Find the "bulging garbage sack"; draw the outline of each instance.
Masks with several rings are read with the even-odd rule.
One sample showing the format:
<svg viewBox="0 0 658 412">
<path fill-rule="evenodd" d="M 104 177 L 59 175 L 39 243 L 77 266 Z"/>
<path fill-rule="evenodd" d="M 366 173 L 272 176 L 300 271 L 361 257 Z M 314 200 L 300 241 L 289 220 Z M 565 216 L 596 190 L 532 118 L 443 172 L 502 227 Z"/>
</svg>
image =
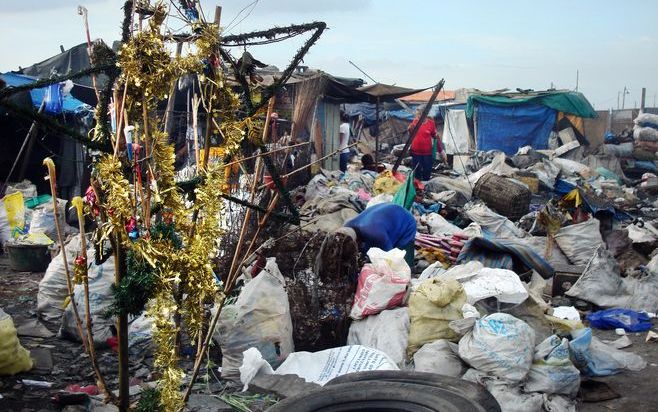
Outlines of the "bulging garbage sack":
<svg viewBox="0 0 658 412">
<path fill-rule="evenodd" d="M 572 264 L 586 266 L 599 247 L 604 244 L 599 230 L 600 224 L 599 220 L 594 217 L 584 222 L 561 228 L 554 237 L 556 242 L 560 248 L 568 258 Z"/>
<path fill-rule="evenodd" d="M 524 387 L 524 392 L 538 392 L 554 394 L 562 394 L 570 396 L 575 396 L 580 386 L 580 373 L 570 360 L 569 345 L 567 338 L 560 338 L 556 335 L 552 335 L 540 343 L 535 349 L 535 353 L 533 363 L 529 371 Z"/>
<path fill-rule="evenodd" d="M 626 352 L 615 348 L 602 342 L 593 336 L 590 328 L 585 328 L 571 331 L 572 339 L 570 342 L 570 347 L 571 357 L 574 364 L 582 373 L 588 376 L 606 376 L 618 373 L 625 369 L 636 371 L 642 370 L 646 365 L 646 361 L 640 356 L 630 352 Z"/>
<path fill-rule="evenodd" d="M 68 294 L 67 284 L 62 251 L 60 251 L 55 258 L 51 260 L 45 273 L 39 284 L 37 299 L 37 313 L 43 318 L 50 321 L 60 319 L 64 311 L 64 302 Z M 80 250 L 81 239 L 79 235 L 75 235 L 65 246 L 66 252 L 66 257 L 69 269 L 72 271 L 74 266 L 74 262 Z"/>
<path fill-rule="evenodd" d="M 107 318 L 106 314 L 110 307 L 113 301 L 111 285 L 115 282 L 115 272 L 114 257 L 110 256 L 103 264 L 99 266 L 94 264 L 91 265 L 88 271 L 90 313 L 92 322 L 92 329 L 95 346 L 107 344 L 107 339 L 113 336 L 112 329 L 115 323 L 113 318 Z M 69 303 L 64 311 L 60 331 L 61 335 L 77 341 L 81 341 L 80 340 L 72 305 Z M 74 286 L 74 300 L 83 325 L 82 331 L 84 336 L 86 336 L 85 319 L 85 304 L 84 285 L 80 284 Z"/>
<path fill-rule="evenodd" d="M 370 248 L 367 253 L 372 263 L 364 265 L 359 276 L 354 302 L 350 315 L 354 319 L 361 319 L 370 315 L 376 314 L 386 309 L 394 308 L 401 305 L 411 278 L 411 271 L 404 259 L 406 251 L 395 248 L 387 252 L 377 248 Z"/>
<path fill-rule="evenodd" d="M 474 368 L 484 372 L 489 373 L 512 382 L 518 382 L 524 379 L 528 372 L 533 360 L 535 342 L 535 334 L 532 328 L 522 321 L 508 314 L 502 313 L 497 313 L 483 317 L 476 322 L 474 328 L 459 341 L 459 354 L 461 358 Z"/>
<path fill-rule="evenodd" d="M 350 373 L 377 370 L 398 370 L 395 362 L 384 353 L 378 350 L 359 345 L 351 345 L 314 352 L 299 352 L 291 353 L 283 363 L 275 370 L 275 374 L 295 374 L 309 382 L 316 383 L 322 385 L 335 378 Z"/>
<path fill-rule="evenodd" d="M 640 332 L 649 330 L 652 326 L 652 321 L 648 314 L 644 312 L 638 312 L 633 310 L 621 308 L 614 308 L 591 313 L 586 316 L 592 327 L 600 329 L 611 329 L 622 328 L 628 332 Z"/>
<path fill-rule="evenodd" d="M 364 319 L 352 322 L 347 340 L 347 345 L 360 345 L 379 350 L 387 354 L 398 366 L 403 366 L 405 359 L 405 354 L 408 342 L 409 329 L 410 323 L 409 319 L 408 308 L 404 307 L 390 310 L 385 310 L 376 315 L 369 316 Z"/>
<path fill-rule="evenodd" d="M 0 375 L 14 375 L 18 373 L 30 370 L 33 364 L 28 351 L 20 344 L 15 326 L 10 315 L 6 313 L 0 307 Z"/>
<path fill-rule="evenodd" d="M 413 356 L 414 366 L 414 370 L 418 372 L 424 372 L 435 373 L 448 376 L 461 377 L 466 370 L 465 364 L 461 360 L 457 354 L 459 346 L 444 339 L 441 339 L 434 342 L 423 345 Z"/>
<path fill-rule="evenodd" d="M 252 347 L 257 348 L 262 354 L 265 360 L 273 367 L 278 366 L 294 349 L 292 334 L 292 324 L 287 293 L 284 288 L 285 281 L 277 266 L 275 258 L 269 258 L 264 269 L 252 280 L 244 286 L 238 298 L 234 304 L 225 306 L 221 313 L 218 325 L 213 338 L 220 343 L 222 351 L 222 377 L 230 379 L 239 379 L 239 368 L 242 364 L 243 352 Z"/>
<path fill-rule="evenodd" d="M 466 302 L 466 296 L 463 286 L 458 282 L 454 280 L 443 281 L 439 279 L 433 278 L 422 283 L 416 290 L 412 292 L 409 301 L 410 330 L 407 353 L 410 357 L 423 345 L 441 339 L 456 339 L 460 336 L 449 327 L 449 322 L 462 318 L 461 308 Z"/>
</svg>

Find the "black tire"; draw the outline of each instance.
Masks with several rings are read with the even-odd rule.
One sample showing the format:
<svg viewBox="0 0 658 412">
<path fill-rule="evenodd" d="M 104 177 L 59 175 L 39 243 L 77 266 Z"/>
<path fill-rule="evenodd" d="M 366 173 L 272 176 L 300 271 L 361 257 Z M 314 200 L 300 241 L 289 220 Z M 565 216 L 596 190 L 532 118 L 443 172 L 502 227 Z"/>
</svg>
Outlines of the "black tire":
<svg viewBox="0 0 658 412">
<path fill-rule="evenodd" d="M 409 383 L 373 381 L 358 381 L 348 383 L 331 385 L 300 395 L 286 399 L 269 408 L 266 412 L 362 412 L 366 411 L 379 412 L 481 412 L 486 410 L 473 401 L 454 392 L 429 390 L 427 386 Z"/>
<path fill-rule="evenodd" d="M 453 377 L 431 373 L 407 371 L 383 371 L 371 371 L 352 373 L 340 376 L 329 381 L 326 385 L 345 384 L 345 383 L 367 381 L 392 382 L 428 386 L 439 393 L 454 393 L 481 406 L 481 411 L 492 412 L 500 412 L 501 409 L 498 403 L 488 390 L 478 384 Z"/>
</svg>

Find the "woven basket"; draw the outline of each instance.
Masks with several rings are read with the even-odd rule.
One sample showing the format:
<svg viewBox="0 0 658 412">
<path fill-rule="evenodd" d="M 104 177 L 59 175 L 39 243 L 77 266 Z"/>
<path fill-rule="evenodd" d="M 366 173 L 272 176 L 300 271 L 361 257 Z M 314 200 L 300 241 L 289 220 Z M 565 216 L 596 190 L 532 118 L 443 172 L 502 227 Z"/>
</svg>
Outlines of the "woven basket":
<svg viewBox="0 0 658 412">
<path fill-rule="evenodd" d="M 532 173 L 518 172 L 514 174 L 513 178 L 524 183 L 529 187 L 530 191 L 534 194 L 539 192 L 539 179 Z"/>
<path fill-rule="evenodd" d="M 490 208 L 513 221 L 516 221 L 529 212 L 531 193 L 528 188 L 510 179 L 496 175 L 492 173 L 487 173 L 478 180 L 473 190 L 473 195 L 481 200 Z"/>
</svg>

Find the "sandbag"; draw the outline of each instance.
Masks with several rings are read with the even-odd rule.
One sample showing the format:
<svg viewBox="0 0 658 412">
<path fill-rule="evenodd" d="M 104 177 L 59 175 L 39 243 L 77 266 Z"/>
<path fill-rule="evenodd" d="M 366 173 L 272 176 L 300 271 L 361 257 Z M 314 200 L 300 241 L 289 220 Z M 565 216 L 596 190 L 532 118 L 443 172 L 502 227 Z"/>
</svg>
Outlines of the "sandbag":
<svg viewBox="0 0 658 412">
<path fill-rule="evenodd" d="M 465 365 L 457 355 L 458 346 L 444 339 L 441 339 L 424 345 L 413 355 L 414 365 L 414 371 L 434 373 L 448 376 L 461 377 L 466 369 Z"/>
<path fill-rule="evenodd" d="M 557 244 L 573 265 L 586 266 L 598 248 L 604 244 L 599 228 L 600 224 L 599 220 L 594 217 L 584 222 L 561 228 L 554 237 Z"/>
<path fill-rule="evenodd" d="M 62 251 L 60 251 L 50 262 L 43 277 L 39 283 L 39 287 L 37 297 L 37 312 L 39 316 L 46 320 L 51 321 L 60 319 L 64 311 L 64 302 L 68 294 L 67 284 Z M 72 273 L 74 262 L 80 251 L 81 240 L 79 234 L 70 239 L 65 245 L 66 253 L 66 257 L 69 269 Z"/>
<path fill-rule="evenodd" d="M 364 265 L 360 273 L 353 305 L 350 315 L 353 319 L 360 319 L 370 315 L 376 314 L 386 309 L 394 308 L 402 304 L 411 276 L 411 270 L 405 260 L 405 251 L 395 248 L 386 252 L 378 248 L 370 248 L 367 253 L 372 263 Z"/>
<path fill-rule="evenodd" d="M 463 375 L 462 379 L 482 385 L 488 390 L 500 405 L 501 411 L 508 412 L 545 412 L 543 407 L 544 403 L 544 396 L 539 393 L 525 393 L 521 392 L 520 385 L 495 376 L 489 375 L 475 369 L 470 369 Z"/>
<path fill-rule="evenodd" d="M 268 258 L 265 268 L 252 280 L 244 286 L 236 302 L 223 308 L 214 337 L 221 347 L 222 351 L 222 378 L 235 379 L 239 378 L 239 369 L 243 359 L 243 352 L 252 347 L 257 348 L 272 367 L 277 367 L 294 349 L 292 334 L 292 324 L 288 299 L 284 286 L 285 281 L 277 266 L 275 258 Z"/>
<path fill-rule="evenodd" d="M 484 372 L 489 373 L 512 382 L 518 382 L 524 379 L 528 372 L 532 363 L 535 343 L 535 334 L 532 328 L 522 321 L 508 314 L 502 313 L 495 313 L 477 320 L 472 331 L 463 336 L 459 343 L 459 354 L 462 359 L 474 368 Z"/>
<path fill-rule="evenodd" d="M 646 368 L 646 361 L 640 356 L 630 352 L 626 352 L 615 348 L 602 342 L 593 336 L 590 328 L 584 328 L 571 331 L 572 339 L 569 343 L 571 357 L 575 366 L 584 374 L 588 376 L 606 376 L 619 373 L 625 369 L 633 371 L 638 371 Z"/>
<path fill-rule="evenodd" d="M 618 145 L 612 144 L 603 144 L 603 153 L 606 155 L 610 155 L 616 157 L 631 157 L 633 153 L 634 147 L 633 142 L 629 142 L 625 143 L 622 143 Z"/>
<path fill-rule="evenodd" d="M 10 315 L 5 312 L 0 307 L 0 376 L 5 375 L 14 375 L 18 373 L 27 371 L 32 368 L 33 363 L 29 353 L 20 343 L 14 323 Z"/>
<path fill-rule="evenodd" d="M 410 295 L 409 304 L 410 329 L 407 353 L 410 357 L 423 345 L 441 339 L 458 339 L 458 334 L 449 328 L 450 321 L 462 318 L 462 307 L 466 301 L 466 296 L 463 286 L 458 282 L 454 280 L 443 281 L 439 279 L 433 278 L 424 282 Z"/>
<path fill-rule="evenodd" d="M 115 325 L 114 318 L 107 318 L 106 314 L 113 300 L 111 287 L 115 280 L 115 273 L 114 256 L 110 256 L 100 267 L 93 262 L 88 270 L 89 300 L 94 346 L 101 346 L 107 344 L 107 339 L 113 336 L 112 330 Z M 65 337 L 79 342 L 80 340 L 72 305 L 68 304 L 64 312 L 59 333 Z M 83 335 L 86 340 L 85 313 L 85 304 L 84 285 L 80 284 L 74 287 L 74 298 L 83 327 Z"/>
<path fill-rule="evenodd" d="M 53 240 L 57 239 L 56 225 L 55 223 L 54 206 L 52 202 L 48 202 L 35 208 L 32 215 L 29 229 L 29 233 L 34 234 L 43 233 Z M 57 212 L 62 229 L 67 229 L 70 227 L 65 223 L 66 207 L 66 201 L 58 198 Z"/>
<path fill-rule="evenodd" d="M 532 194 L 528 187 L 512 179 L 509 179 L 492 173 L 488 173 L 481 177 L 477 182 L 473 190 L 473 196 L 479 198 L 489 207 L 504 216 L 512 220 L 518 220 L 524 215 L 528 213 L 530 201 Z"/>
<path fill-rule="evenodd" d="M 379 350 L 383 352 L 387 355 L 399 366 L 403 366 L 405 359 L 405 352 L 407 347 L 410 323 L 409 319 L 408 308 L 404 307 L 390 310 L 385 310 L 376 315 L 367 316 L 365 319 L 352 322 L 347 340 L 347 345 L 360 345 Z"/>
<path fill-rule="evenodd" d="M 577 281 L 565 294 L 570 297 L 581 299 L 595 304 L 604 308 L 626 308 L 641 311 L 653 312 L 658 306 L 658 274 L 650 272 L 640 278 L 632 277 L 621 278 L 619 264 L 606 248 L 600 247 L 593 258 Z"/>
<path fill-rule="evenodd" d="M 560 338 L 556 335 L 552 335 L 540 343 L 535 349 L 535 353 L 533 363 L 529 371 L 524 387 L 524 392 L 538 392 L 554 394 L 562 394 L 570 396 L 575 396 L 580 386 L 580 372 L 572 363 L 570 358 L 568 338 Z"/>
</svg>

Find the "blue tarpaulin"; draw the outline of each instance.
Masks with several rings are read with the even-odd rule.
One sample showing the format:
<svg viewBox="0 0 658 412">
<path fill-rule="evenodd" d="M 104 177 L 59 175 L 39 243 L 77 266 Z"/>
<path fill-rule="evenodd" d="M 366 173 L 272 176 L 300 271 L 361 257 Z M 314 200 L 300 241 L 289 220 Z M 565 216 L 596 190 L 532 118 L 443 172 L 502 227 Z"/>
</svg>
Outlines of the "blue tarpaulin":
<svg viewBox="0 0 658 412">
<path fill-rule="evenodd" d="M 557 113 L 554 109 L 538 104 L 527 104 L 516 106 L 497 106 L 479 103 L 476 110 L 476 127 L 477 149 L 482 151 L 499 150 L 509 155 L 514 155 L 521 146 L 532 146 L 535 150 L 548 149 L 548 139 L 555 122 Z"/>
<path fill-rule="evenodd" d="M 62 96 L 60 92 L 61 88 L 59 85 L 54 85 L 30 90 L 30 94 L 33 106 L 37 108 L 40 107 L 45 95 L 50 95 L 51 99 L 47 101 L 46 106 L 47 112 L 58 113 L 62 111 L 71 113 L 91 109 L 91 107 L 70 95 Z M 20 86 L 32 83 L 36 81 L 33 77 L 7 72 L 9 73 L 0 74 L 0 78 L 6 83 L 7 87 L 12 87 Z M 49 87 L 50 91 L 48 92 Z"/>
</svg>

